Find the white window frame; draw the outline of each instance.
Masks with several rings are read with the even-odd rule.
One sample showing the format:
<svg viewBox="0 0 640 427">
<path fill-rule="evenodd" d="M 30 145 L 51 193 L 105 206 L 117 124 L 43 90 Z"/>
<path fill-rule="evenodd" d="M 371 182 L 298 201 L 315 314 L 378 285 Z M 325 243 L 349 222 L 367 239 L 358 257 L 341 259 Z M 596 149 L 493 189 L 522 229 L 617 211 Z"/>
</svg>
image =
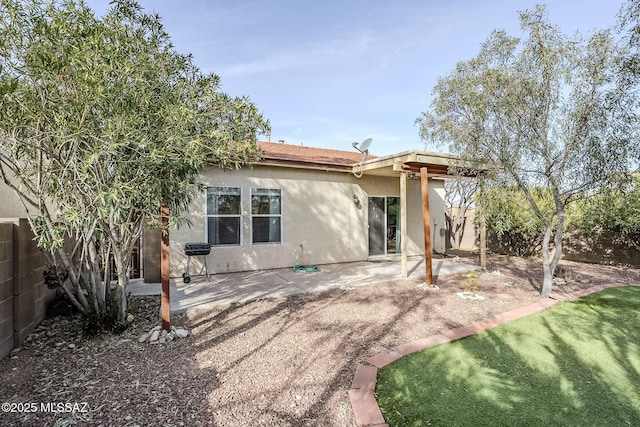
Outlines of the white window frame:
<svg viewBox="0 0 640 427">
<path fill-rule="evenodd" d="M 222 248 L 227 247 L 235 247 L 242 246 L 243 242 L 244 217 L 243 212 L 243 188 L 235 186 L 216 186 L 212 185 L 206 187 L 204 192 L 205 234 L 204 240 L 212 247 Z M 240 195 L 239 214 L 208 214 L 208 190 L 211 188 L 216 188 L 240 190 Z M 209 218 L 223 218 L 226 217 L 239 218 L 239 243 L 215 244 L 209 243 Z"/>
<path fill-rule="evenodd" d="M 250 226 L 251 244 L 256 246 L 263 245 L 278 245 L 283 244 L 284 240 L 283 229 L 283 224 L 284 202 L 283 192 L 282 188 L 264 187 L 251 187 L 249 214 L 250 218 Z M 278 217 L 280 220 L 280 241 L 276 242 L 253 242 L 253 231 L 254 223 L 253 219 L 259 217 L 265 218 Z M 255 190 L 270 190 L 268 191 L 276 190 L 280 192 L 280 214 L 253 214 L 253 198 Z"/>
</svg>

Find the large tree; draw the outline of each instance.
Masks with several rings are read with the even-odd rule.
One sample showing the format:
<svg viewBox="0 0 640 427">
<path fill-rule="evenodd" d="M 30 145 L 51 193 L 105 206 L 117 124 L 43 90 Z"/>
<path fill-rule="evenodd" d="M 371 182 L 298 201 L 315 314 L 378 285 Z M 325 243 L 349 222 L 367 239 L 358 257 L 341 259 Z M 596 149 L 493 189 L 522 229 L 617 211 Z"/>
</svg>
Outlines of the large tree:
<svg viewBox="0 0 640 427">
<path fill-rule="evenodd" d="M 543 225 L 542 258 L 544 274 L 540 295 L 546 297 L 551 293 L 554 272 L 562 254 L 562 238 L 566 206 L 576 197 L 599 188 L 629 168 L 629 154 L 636 140 L 635 112 L 637 101 L 635 92 L 617 83 L 621 53 L 609 30 L 597 31 L 587 38 L 578 35 L 567 36 L 557 27 L 548 22 L 545 9 L 539 5 L 535 10 L 520 13 L 521 28 L 525 36 L 521 39 L 507 35 L 504 31 L 494 31 L 482 46 L 478 55 L 471 60 L 459 62 L 454 71 L 439 80 L 435 88 L 431 109 L 418 118 L 423 139 L 450 145 L 452 151 L 469 160 L 484 162 L 495 166 L 497 174 L 520 187 L 530 207 Z M 552 194 L 554 210 L 545 211 L 535 199 L 533 189 L 546 188 Z"/>
<path fill-rule="evenodd" d="M 157 218 L 161 204 L 169 206 L 174 225 L 193 197 L 198 176 L 208 164 L 230 169 L 255 160 L 258 154 L 256 137 L 269 126 L 254 105 L 245 98 L 233 98 L 219 92 L 219 80 L 216 75 L 203 73 L 195 67 L 190 56 L 177 53 L 157 16 L 146 14 L 135 1 L 115 1 L 103 17 L 97 17 L 82 1 L 0 0 L 0 176 L 18 195 L 26 208 L 39 245 L 45 249 L 50 264 L 48 283 L 61 289 L 81 312 L 101 322 L 114 318 L 123 323 L 126 313 L 126 294 L 132 249 L 144 222 Z"/>
</svg>

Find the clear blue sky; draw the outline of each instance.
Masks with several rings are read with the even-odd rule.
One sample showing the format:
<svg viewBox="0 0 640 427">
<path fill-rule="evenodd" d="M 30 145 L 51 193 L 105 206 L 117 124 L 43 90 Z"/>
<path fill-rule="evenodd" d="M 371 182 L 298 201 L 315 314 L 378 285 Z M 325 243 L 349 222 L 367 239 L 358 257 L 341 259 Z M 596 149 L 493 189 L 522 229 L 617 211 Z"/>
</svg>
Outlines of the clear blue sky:
<svg viewBox="0 0 640 427">
<path fill-rule="evenodd" d="M 359 0 L 190 0 L 139 0 L 146 11 L 158 13 L 176 48 L 183 53 L 192 53 L 196 64 L 204 71 L 217 73 L 221 79 L 221 90 L 232 95 L 247 95 L 271 122 L 272 129 L 271 140 L 316 147 L 352 150 L 351 142 L 372 138 L 371 154 L 385 155 L 413 149 L 445 150 L 439 147 L 426 147 L 419 137 L 415 119 L 429 107 L 432 90 L 438 78 L 450 72 L 458 61 L 473 58 L 493 29 L 505 29 L 510 35 L 519 36 L 518 11 L 534 8 L 538 0 L 409 0 L 405 1 Z M 623 0 L 551 0 L 546 2 L 550 20 L 568 33 L 579 31 L 585 34 L 614 24 Z M 109 3 L 103 0 L 88 0 L 87 4 L 100 15 Z"/>
</svg>

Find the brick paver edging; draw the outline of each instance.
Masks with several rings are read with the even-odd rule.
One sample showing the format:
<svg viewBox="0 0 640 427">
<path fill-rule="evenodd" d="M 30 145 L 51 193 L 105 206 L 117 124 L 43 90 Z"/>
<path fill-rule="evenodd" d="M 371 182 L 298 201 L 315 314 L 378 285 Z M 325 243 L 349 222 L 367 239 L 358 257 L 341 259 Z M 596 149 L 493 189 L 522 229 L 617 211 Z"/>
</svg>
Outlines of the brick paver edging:
<svg viewBox="0 0 640 427">
<path fill-rule="evenodd" d="M 570 301 L 608 288 L 626 286 L 640 286 L 640 284 L 633 285 L 621 284 L 597 285 L 587 289 L 564 294 L 553 294 L 547 299 L 497 315 L 489 319 L 473 323 L 469 325 L 425 338 L 406 343 L 375 355 L 366 360 L 366 364 L 357 364 L 351 388 L 348 392 L 356 423 L 360 427 L 388 427 L 383 417 L 375 397 L 375 392 L 378 370 L 405 355 L 473 335 L 502 324 L 546 309 L 561 301 Z"/>
</svg>

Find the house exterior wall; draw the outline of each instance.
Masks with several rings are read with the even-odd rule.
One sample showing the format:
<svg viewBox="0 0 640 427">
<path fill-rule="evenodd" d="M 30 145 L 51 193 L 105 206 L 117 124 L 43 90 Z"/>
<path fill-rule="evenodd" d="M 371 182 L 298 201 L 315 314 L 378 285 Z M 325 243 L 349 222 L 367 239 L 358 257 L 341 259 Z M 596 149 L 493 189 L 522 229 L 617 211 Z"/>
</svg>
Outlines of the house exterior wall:
<svg viewBox="0 0 640 427">
<path fill-rule="evenodd" d="M 5 218 L 18 218 L 25 217 L 25 210 L 19 199 L 13 191 L 12 189 L 7 186 L 4 182 L 0 181 L 0 201 L 2 201 L 0 208 L 0 217 Z"/>
<path fill-rule="evenodd" d="M 445 199 L 444 179 L 429 179 L 429 199 L 431 222 L 431 229 L 432 235 L 431 239 L 433 252 L 444 253 L 446 249 L 446 230 L 445 207 L 444 197 Z M 422 253 L 424 253 L 424 244 L 422 247 Z M 414 199 L 419 199 L 419 197 L 414 197 Z M 420 216 L 420 221 L 422 221 L 422 216 Z"/>
<path fill-rule="evenodd" d="M 475 223 L 475 209 L 469 208 L 465 213 L 465 222 L 461 240 L 458 249 L 470 251 L 479 249 L 479 231 Z M 451 215 L 455 216 L 459 210 L 456 206 L 451 209 Z M 452 247 L 451 243 L 448 239 L 446 249 L 451 249 Z M 447 238 L 450 239 L 451 230 L 447 230 Z"/>
<path fill-rule="evenodd" d="M 399 177 L 363 176 L 360 180 L 349 173 L 331 172 L 268 166 L 256 166 L 229 172 L 211 168 L 199 181 L 207 186 L 228 187 L 238 187 L 242 189 L 241 204 L 242 221 L 241 246 L 212 247 L 207 260 L 210 274 L 216 273 L 290 267 L 294 265 L 301 253 L 301 244 L 304 249 L 300 264 L 321 264 L 360 261 L 368 259 L 368 196 L 400 196 Z M 282 189 L 282 244 L 252 244 L 251 239 L 251 188 L 261 188 Z M 180 277 L 185 270 L 187 259 L 183 250 L 186 242 L 206 242 L 206 201 L 204 191 L 192 203 L 189 215 L 193 225 L 171 232 L 171 276 Z M 408 230 L 407 252 L 408 256 L 424 254 L 421 191 L 420 180 L 409 180 L 407 188 L 407 208 Z M 437 224 L 436 228 L 444 227 L 444 190 L 442 181 L 430 179 L 430 200 L 432 225 Z M 204 274 L 201 256 L 191 258 L 190 275 Z M 444 237 L 439 239 L 440 230 L 433 230 L 435 242 L 444 242 Z M 354 203 L 353 195 L 358 197 L 360 205 Z M 439 251 L 439 245 L 434 243 L 434 250 Z"/>
</svg>

